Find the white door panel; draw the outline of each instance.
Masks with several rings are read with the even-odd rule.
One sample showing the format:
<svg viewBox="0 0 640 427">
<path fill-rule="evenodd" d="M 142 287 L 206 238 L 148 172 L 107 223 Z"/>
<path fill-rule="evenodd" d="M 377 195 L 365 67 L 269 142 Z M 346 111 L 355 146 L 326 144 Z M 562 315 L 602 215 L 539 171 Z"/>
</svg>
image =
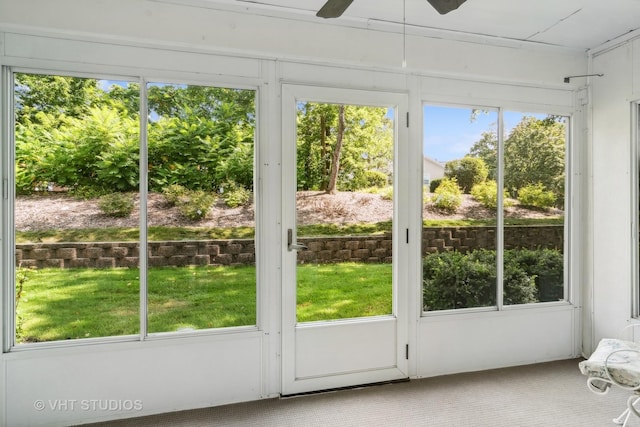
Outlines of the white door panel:
<svg viewBox="0 0 640 427">
<path fill-rule="evenodd" d="M 406 94 L 289 85 L 283 85 L 283 268 L 282 391 L 284 395 L 407 378 L 406 350 L 408 330 L 406 306 L 397 295 L 406 296 L 406 290 L 398 288 L 400 283 L 406 284 L 405 271 L 387 258 L 372 262 L 350 260 L 351 264 L 346 264 L 339 260 L 325 261 L 326 254 L 314 260 L 313 253 L 298 253 L 306 250 L 298 238 L 299 224 L 296 209 L 296 194 L 309 183 L 299 176 L 307 172 L 298 166 L 298 157 L 313 144 L 322 144 L 322 150 L 329 144 L 325 139 L 347 127 L 365 126 L 369 114 L 378 115 L 378 120 L 385 124 L 383 129 L 391 157 L 387 176 L 394 189 L 407 171 L 397 166 L 402 140 L 406 148 L 407 133 L 405 120 L 408 100 Z M 349 286 L 374 285 L 382 289 L 383 301 L 389 301 L 387 306 L 371 312 L 356 310 L 345 314 L 339 309 L 367 296 L 342 296 L 341 292 L 349 292 Z M 398 200 L 406 195 L 400 191 L 394 191 L 392 226 L 392 260 L 406 259 L 407 245 L 405 239 L 397 239 L 400 235 L 405 236 L 407 224 L 398 207 Z M 297 115 L 321 110 L 321 121 L 328 117 L 338 120 L 338 126 L 322 128 L 317 141 L 312 138 L 304 145 L 297 128 L 304 126 Z M 328 286 L 339 295 L 339 301 L 324 303 L 332 310 L 317 310 L 334 313 L 325 317 L 315 318 L 302 314 L 302 308 L 316 302 L 308 300 L 317 288 Z M 369 136 L 348 139 L 345 132 L 343 140 L 345 151 L 365 147 L 361 162 L 373 162 L 366 149 Z M 337 275 L 336 270 L 345 265 L 352 265 L 361 272 L 356 283 Z M 331 272 L 334 266 L 333 278 L 321 277 L 327 269 Z M 306 300 L 302 300 L 302 292 L 307 292 Z M 368 274 L 375 269 L 381 273 Z M 311 236 L 304 234 L 305 241 Z"/>
</svg>

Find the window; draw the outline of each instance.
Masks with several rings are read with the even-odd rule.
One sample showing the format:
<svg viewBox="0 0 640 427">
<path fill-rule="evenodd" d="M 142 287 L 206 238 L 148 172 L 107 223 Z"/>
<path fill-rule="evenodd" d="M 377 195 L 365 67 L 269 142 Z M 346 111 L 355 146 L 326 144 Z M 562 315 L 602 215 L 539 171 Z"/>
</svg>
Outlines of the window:
<svg viewBox="0 0 640 427">
<path fill-rule="evenodd" d="M 254 231 L 255 227 L 253 195 L 255 94 L 249 90 L 161 83 L 148 83 L 148 201 L 150 207 L 158 206 L 157 213 L 148 216 L 148 331 L 152 333 L 252 325 L 256 325 L 256 281 Z M 168 239 L 162 233 L 167 230 L 179 233 Z M 178 221 L 183 225 L 176 227 L 172 221 Z"/>
<path fill-rule="evenodd" d="M 255 225 L 253 195 L 254 166 L 255 90 L 158 83 L 140 84 L 134 81 L 14 72 L 13 181 L 13 226 L 15 257 L 14 283 L 13 344 L 121 336 L 256 325 Z M 139 113 L 141 104 L 148 107 L 148 119 L 141 130 Z"/>
<path fill-rule="evenodd" d="M 389 315 L 393 313 L 393 257 L 391 231 L 394 217 L 393 206 L 395 119 L 395 109 L 380 106 L 325 103 L 297 101 L 296 173 L 296 237 L 308 247 L 297 252 L 296 291 L 297 322 L 307 322 Z"/>
<path fill-rule="evenodd" d="M 565 230 L 564 223 L 567 138 L 567 118 L 553 115 L 504 112 L 496 109 L 424 105 L 423 182 L 423 187 L 423 308 L 425 312 L 486 307 L 500 308 L 507 305 L 560 301 L 565 300 Z"/>
</svg>

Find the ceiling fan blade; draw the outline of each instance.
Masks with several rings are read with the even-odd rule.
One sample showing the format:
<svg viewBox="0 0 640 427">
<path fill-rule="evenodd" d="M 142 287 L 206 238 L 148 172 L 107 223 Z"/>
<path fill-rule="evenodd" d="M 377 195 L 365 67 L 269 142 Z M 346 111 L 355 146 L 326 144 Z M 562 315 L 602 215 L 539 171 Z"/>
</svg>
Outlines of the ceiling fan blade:
<svg viewBox="0 0 640 427">
<path fill-rule="evenodd" d="M 316 16 L 324 18 L 336 18 L 342 15 L 343 13 L 349 6 L 354 0 L 328 0 L 323 6 L 317 13 Z"/>
<path fill-rule="evenodd" d="M 427 0 L 439 13 L 443 15 L 451 11 L 456 9 L 467 0 Z"/>
</svg>

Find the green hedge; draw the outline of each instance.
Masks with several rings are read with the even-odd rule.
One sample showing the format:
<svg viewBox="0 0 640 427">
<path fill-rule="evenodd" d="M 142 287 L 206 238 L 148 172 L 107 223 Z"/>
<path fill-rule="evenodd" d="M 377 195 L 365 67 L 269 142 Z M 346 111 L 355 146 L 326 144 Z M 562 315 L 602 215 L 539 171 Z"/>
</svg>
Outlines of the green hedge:
<svg viewBox="0 0 640 427">
<path fill-rule="evenodd" d="M 423 258 L 423 309 L 428 311 L 491 306 L 496 305 L 497 264 L 495 251 L 482 249 L 464 253 L 455 251 L 430 254 Z M 504 251 L 504 304 L 508 305 L 561 300 L 563 296 L 563 257 L 560 251 L 548 249 L 534 250 L 519 249 Z"/>
</svg>

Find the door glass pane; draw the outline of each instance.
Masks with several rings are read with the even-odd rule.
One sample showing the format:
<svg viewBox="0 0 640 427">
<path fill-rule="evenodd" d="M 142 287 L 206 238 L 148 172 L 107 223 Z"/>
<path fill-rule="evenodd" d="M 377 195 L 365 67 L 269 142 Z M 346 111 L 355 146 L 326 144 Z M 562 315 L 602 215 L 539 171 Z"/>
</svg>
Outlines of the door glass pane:
<svg viewBox="0 0 640 427">
<path fill-rule="evenodd" d="M 382 107 L 319 103 L 303 101 L 297 104 L 297 243 L 308 247 L 297 251 L 297 321 L 301 322 L 387 315 L 392 313 L 392 244 L 391 227 L 393 215 L 393 165 L 395 110 Z"/>
<path fill-rule="evenodd" d="M 512 202 L 505 207 L 504 248 L 504 305 L 558 301 L 564 299 L 564 223 L 566 164 L 565 160 L 568 118 L 544 114 L 534 114 L 518 112 L 504 112 L 505 135 L 504 148 L 504 187 Z"/>
<path fill-rule="evenodd" d="M 149 120 L 148 125 L 148 332 L 154 333 L 256 325 L 256 266 L 255 262 L 254 171 L 255 91 L 227 88 L 161 83 L 148 83 Z"/>
<path fill-rule="evenodd" d="M 422 244 L 423 270 L 423 311 L 431 311 L 496 306 L 497 273 L 496 250 L 497 189 L 497 112 L 461 107 L 449 107 L 424 105 L 423 177 L 423 221 Z"/>
<path fill-rule="evenodd" d="M 17 344 L 135 334 L 139 332 L 138 208 L 139 110 L 139 86 L 131 82 L 21 73 L 14 75 L 15 141 L 15 204 L 14 215 L 16 266 L 15 272 L 16 306 L 15 326 Z"/>
</svg>

